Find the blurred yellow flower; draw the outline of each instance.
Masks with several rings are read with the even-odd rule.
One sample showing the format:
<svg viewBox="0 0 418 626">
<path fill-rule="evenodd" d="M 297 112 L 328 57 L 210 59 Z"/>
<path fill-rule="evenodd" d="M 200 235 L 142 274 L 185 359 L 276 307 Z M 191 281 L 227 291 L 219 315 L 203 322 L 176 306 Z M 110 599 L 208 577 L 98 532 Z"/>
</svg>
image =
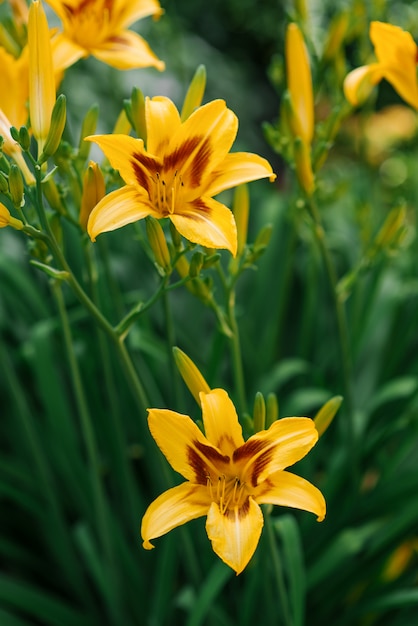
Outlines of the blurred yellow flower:
<svg viewBox="0 0 418 626">
<path fill-rule="evenodd" d="M 23 227 L 23 223 L 19 220 L 11 216 L 9 211 L 0 201 L 0 228 L 3 228 L 7 226 L 10 226 L 20 231 Z"/>
<path fill-rule="evenodd" d="M 312 82 L 309 58 L 305 42 L 302 34 L 298 26 L 294 23 L 290 23 L 287 28 L 285 46 L 287 85 L 290 96 L 292 107 L 292 114 L 290 118 L 293 133 L 295 137 L 300 137 L 306 145 L 310 145 L 313 137 L 314 129 L 314 115 L 313 92 Z"/>
<path fill-rule="evenodd" d="M 180 234 L 190 241 L 211 248 L 226 248 L 235 256 L 237 249 L 237 235 L 235 222 L 232 212 L 224 205 L 212 198 L 216 194 L 245 182 L 267 177 L 274 181 L 275 176 L 268 161 L 254 154 L 241 152 L 229 153 L 238 129 L 238 120 L 234 113 L 227 108 L 224 100 L 216 100 L 198 108 L 182 123 L 178 111 L 172 101 L 164 96 L 145 100 L 145 114 L 147 134 L 147 146 L 145 150 L 143 140 L 120 134 L 91 136 L 86 139 L 97 143 L 126 183 L 125 187 L 112 192 L 103 198 L 93 210 L 89 218 L 87 230 L 93 242 L 100 233 L 113 230 L 151 215 L 156 218 L 169 218 Z"/>
<path fill-rule="evenodd" d="M 157 19 L 163 12 L 157 0 L 46 0 L 60 18 L 63 25 L 63 32 L 57 34 L 54 40 L 54 60 L 59 67 L 68 67 L 83 57 L 92 56 L 118 69 L 129 69 L 153 66 L 160 70 L 164 70 L 165 64 L 156 57 L 144 39 L 126 28 L 139 19 L 152 15 Z"/>
<path fill-rule="evenodd" d="M 10 129 L 12 125 L 10 121 L 0 107 L 0 136 L 2 137 L 3 141 L 2 149 L 4 153 L 13 158 L 19 167 L 25 179 L 28 184 L 33 184 L 35 180 L 33 175 L 30 171 L 24 159 L 20 146 L 15 142 L 10 133 Z"/>
<path fill-rule="evenodd" d="M 7 52 L 4 48 L 0 47 L 0 108 L 10 122 L 10 124 L 19 128 L 27 123 L 28 114 L 27 103 L 29 90 L 28 83 L 28 49 L 25 47 L 20 56 L 16 58 Z"/>
<path fill-rule="evenodd" d="M 154 548 L 150 541 L 189 521 L 207 515 L 206 530 L 216 554 L 238 574 L 243 571 L 256 550 L 263 526 L 263 514 L 259 505 L 269 503 L 313 512 L 321 522 L 325 517 L 326 505 L 322 493 L 305 479 L 283 470 L 304 457 L 316 443 L 319 436 L 311 419 L 292 417 L 275 421 L 268 430 L 261 431 L 244 441 L 234 405 L 225 390 L 215 389 L 210 392 L 199 394 L 206 437 L 188 416 L 165 409 L 149 409 L 148 420 L 151 434 L 173 468 L 186 478 L 185 482 L 161 494 L 148 508 L 142 520 L 141 531 L 144 549 Z"/>
<path fill-rule="evenodd" d="M 344 83 L 344 90 L 347 100 L 354 106 L 361 104 L 368 96 L 373 87 L 383 79 L 387 80 L 404 100 L 414 108 L 418 110 L 418 88 L 416 71 L 418 51 L 417 45 L 410 34 L 399 27 L 389 24 L 375 21 L 370 24 L 370 38 L 374 46 L 377 62 L 362 66 L 350 72 L 347 76 Z"/>
</svg>

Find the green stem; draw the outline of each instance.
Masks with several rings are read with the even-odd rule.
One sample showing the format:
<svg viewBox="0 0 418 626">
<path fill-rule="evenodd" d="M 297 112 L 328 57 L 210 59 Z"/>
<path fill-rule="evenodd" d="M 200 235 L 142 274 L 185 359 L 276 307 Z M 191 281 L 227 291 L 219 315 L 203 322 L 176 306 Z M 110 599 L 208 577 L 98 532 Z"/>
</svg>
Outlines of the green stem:
<svg viewBox="0 0 418 626">
<path fill-rule="evenodd" d="M 290 611 L 289 600 L 285 585 L 283 571 L 278 547 L 270 514 L 266 511 L 264 516 L 268 542 L 269 544 L 269 559 L 273 567 L 274 575 L 277 587 L 279 602 L 282 612 L 285 626 L 292 626 L 293 622 Z"/>
<path fill-rule="evenodd" d="M 235 385 L 240 413 L 243 415 L 246 411 L 246 403 L 245 384 L 242 359 L 239 329 L 236 319 L 235 310 L 235 290 L 231 289 L 228 295 L 228 300 L 227 304 L 228 308 L 228 321 L 233 335 L 230 337 Z"/>
<path fill-rule="evenodd" d="M 167 357 L 169 362 L 170 374 L 170 378 L 172 382 L 172 385 L 174 401 L 175 406 L 180 406 L 180 400 L 179 377 L 173 355 L 173 348 L 176 344 L 174 324 L 169 299 L 169 295 L 165 289 L 163 292 L 163 301 L 166 329 L 166 333 Z"/>
</svg>

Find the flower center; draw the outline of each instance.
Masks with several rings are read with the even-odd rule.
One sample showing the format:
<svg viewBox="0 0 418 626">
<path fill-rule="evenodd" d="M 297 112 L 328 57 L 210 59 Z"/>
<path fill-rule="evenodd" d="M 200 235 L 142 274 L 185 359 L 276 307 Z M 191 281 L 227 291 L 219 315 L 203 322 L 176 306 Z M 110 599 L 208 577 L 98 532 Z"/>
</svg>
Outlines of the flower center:
<svg viewBox="0 0 418 626">
<path fill-rule="evenodd" d="M 111 19 L 113 0 L 83 0 L 78 7 L 73 7 L 68 4 L 65 6 L 68 15 L 72 39 L 85 49 L 89 49 L 95 46 L 99 42 L 106 40 L 110 34 L 109 27 Z"/>
<path fill-rule="evenodd" d="M 168 176 L 164 177 L 158 172 L 151 179 L 153 184 L 151 188 L 150 198 L 157 210 L 164 216 L 170 215 L 175 213 L 176 207 L 182 202 L 184 193 L 184 184 L 181 175 L 178 171 L 175 171 L 170 180 Z"/>
<path fill-rule="evenodd" d="M 211 477 L 207 475 L 207 485 L 212 501 L 218 503 L 221 514 L 225 514 L 229 509 L 240 508 L 248 498 L 248 493 L 245 482 L 242 482 L 238 476 L 232 476 L 219 475 L 216 481 L 212 481 Z"/>
</svg>

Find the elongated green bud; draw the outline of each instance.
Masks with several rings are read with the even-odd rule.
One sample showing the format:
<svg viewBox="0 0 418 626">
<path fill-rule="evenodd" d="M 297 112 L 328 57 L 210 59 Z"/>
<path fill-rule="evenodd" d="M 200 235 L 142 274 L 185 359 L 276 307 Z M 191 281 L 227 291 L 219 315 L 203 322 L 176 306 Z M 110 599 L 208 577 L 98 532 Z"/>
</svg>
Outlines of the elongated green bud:
<svg viewBox="0 0 418 626">
<path fill-rule="evenodd" d="M 266 407 L 264 398 L 262 392 L 257 392 L 255 398 L 253 412 L 254 432 L 256 433 L 260 431 L 265 429 L 266 415 Z"/>
<path fill-rule="evenodd" d="M 206 70 L 204 65 L 199 65 L 189 86 L 183 105 L 181 113 L 181 120 L 184 121 L 190 116 L 193 111 L 201 105 L 206 85 Z"/>
<path fill-rule="evenodd" d="M 81 226 L 85 231 L 87 228 L 87 223 L 91 212 L 96 205 L 104 196 L 106 191 L 104 178 L 100 168 L 97 163 L 90 161 L 89 165 L 84 175 L 83 182 L 83 188 L 80 211 L 79 220 Z"/>
<path fill-rule="evenodd" d="M 131 120 L 130 120 L 136 132 L 138 137 L 142 139 L 146 142 L 147 135 L 145 115 L 145 100 L 144 96 L 142 92 L 139 88 L 134 87 L 132 91 L 131 98 L 131 109 L 130 107 Z"/>
<path fill-rule="evenodd" d="M 174 346 L 173 351 L 175 362 L 180 374 L 199 406 L 201 406 L 200 395 L 201 392 L 205 393 L 209 393 L 211 390 L 205 379 L 195 364 L 182 350 Z"/>
<path fill-rule="evenodd" d="M 157 264 L 163 271 L 165 275 L 171 271 L 171 260 L 164 232 L 158 220 L 150 216 L 146 218 L 146 229 L 149 242 Z"/>
<path fill-rule="evenodd" d="M 204 256 L 202 252 L 198 251 L 193 254 L 190 264 L 189 269 L 189 276 L 193 278 L 198 277 L 202 268 L 204 261 Z"/>
<path fill-rule="evenodd" d="M 247 241 L 248 224 L 249 214 L 249 194 L 247 185 L 244 184 L 237 187 L 234 193 L 233 204 L 232 208 L 236 223 L 237 229 L 237 256 L 241 255 Z"/>
<path fill-rule="evenodd" d="M 325 432 L 333 420 L 338 410 L 341 405 L 343 398 L 342 396 L 334 396 L 323 405 L 316 415 L 314 419 L 315 426 L 320 436 Z"/>
<path fill-rule="evenodd" d="M 12 201 L 15 207 L 22 207 L 24 192 L 23 179 L 19 168 L 16 164 L 12 164 L 10 169 L 9 178 L 9 188 Z"/>
<path fill-rule="evenodd" d="M 266 428 L 269 428 L 279 417 L 279 406 L 276 394 L 271 392 L 267 395 L 266 410 Z"/>
<path fill-rule="evenodd" d="M 8 192 L 9 188 L 8 182 L 6 178 L 2 172 L 0 170 L 0 191 L 1 193 L 5 193 Z"/>
<path fill-rule="evenodd" d="M 58 96 L 52 111 L 51 122 L 48 134 L 44 146 L 43 151 L 39 159 L 40 164 L 44 162 L 57 151 L 62 137 L 66 121 L 66 96 L 62 94 Z"/>
<path fill-rule="evenodd" d="M 19 142 L 21 146 L 24 151 L 28 151 L 30 147 L 30 137 L 29 132 L 26 126 L 22 126 L 19 131 Z"/>
<path fill-rule="evenodd" d="M 91 147 L 91 143 L 84 141 L 85 137 L 95 134 L 96 130 L 99 113 L 99 109 L 98 105 L 93 105 L 86 114 L 83 121 L 80 136 L 78 151 L 78 155 L 77 159 L 83 164 L 88 158 Z"/>
</svg>

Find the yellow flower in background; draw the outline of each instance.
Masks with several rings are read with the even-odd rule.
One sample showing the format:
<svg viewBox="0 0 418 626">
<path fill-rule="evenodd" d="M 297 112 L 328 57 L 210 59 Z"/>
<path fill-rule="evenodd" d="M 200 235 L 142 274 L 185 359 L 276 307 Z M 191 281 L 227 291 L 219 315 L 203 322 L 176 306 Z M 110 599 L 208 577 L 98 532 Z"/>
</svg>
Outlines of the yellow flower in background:
<svg viewBox="0 0 418 626">
<path fill-rule="evenodd" d="M 56 100 L 55 77 L 50 38 L 50 33 L 46 16 L 40 0 L 33 0 L 29 9 L 28 32 L 29 66 L 29 104 L 31 125 L 32 131 L 38 143 L 38 155 L 41 153 L 50 128 L 52 111 Z"/>
<path fill-rule="evenodd" d="M 144 39 L 126 28 L 138 20 L 151 15 L 157 18 L 163 13 L 158 0 L 46 0 L 62 21 L 63 27 L 63 32 L 58 34 L 54 41 L 54 59 L 59 67 L 68 67 L 83 57 L 92 56 L 118 69 L 129 69 L 153 66 L 160 70 L 164 70 L 165 64 L 156 57 Z"/>
<path fill-rule="evenodd" d="M 26 124 L 28 117 L 27 103 L 29 90 L 28 83 L 28 51 L 26 46 L 20 56 L 16 58 L 7 52 L 4 48 L 0 47 L 0 108 L 12 125 L 18 128 Z"/>
<path fill-rule="evenodd" d="M 370 24 L 370 38 L 373 44 L 377 60 L 378 61 L 358 68 L 348 74 L 344 83 L 344 90 L 347 100 L 354 106 L 361 104 L 368 96 L 373 87 L 383 79 L 387 80 L 404 100 L 414 108 L 418 110 L 418 88 L 416 71 L 418 51 L 417 45 L 411 35 L 399 27 L 389 24 L 375 21 Z"/>
<path fill-rule="evenodd" d="M 145 101 L 145 114 L 147 134 L 147 148 L 142 140 L 125 135 L 99 135 L 86 138 L 100 146 L 114 168 L 118 170 L 126 183 L 124 187 L 108 194 L 93 210 L 89 219 L 87 230 L 93 242 L 100 233 L 113 230 L 151 215 L 156 218 L 168 217 L 181 235 L 190 241 L 211 248 L 226 248 L 235 256 L 237 248 L 237 235 L 235 222 L 232 212 L 224 205 L 211 197 L 242 183 L 266 177 L 273 181 L 275 177 L 268 162 L 255 154 L 241 152 L 229 153 L 238 129 L 238 120 L 234 113 L 227 108 L 224 100 L 216 100 L 198 108 L 182 123 L 178 111 L 172 101 L 165 97 L 154 97 Z"/>
<path fill-rule="evenodd" d="M 10 226 L 20 231 L 23 227 L 23 223 L 19 220 L 11 216 L 9 211 L 0 201 L 0 229 L 5 227 Z"/>
<path fill-rule="evenodd" d="M 311 419 L 295 417 L 284 418 L 274 422 L 268 430 L 261 431 L 244 441 L 234 405 L 224 390 L 216 389 L 200 395 L 206 437 L 188 416 L 165 409 L 149 409 L 148 420 L 151 434 L 173 468 L 185 477 L 185 482 L 163 493 L 148 508 L 142 520 L 141 531 L 144 549 L 154 548 L 150 541 L 189 521 L 207 515 L 206 530 L 216 554 L 238 574 L 243 571 L 256 550 L 264 522 L 260 504 L 273 504 L 301 509 L 314 513 L 320 521 L 324 519 L 326 510 L 325 501 L 320 491 L 305 479 L 283 470 L 304 457 L 318 440 L 318 434 Z"/>
<path fill-rule="evenodd" d="M 24 159 L 20 146 L 15 142 L 10 133 L 10 129 L 12 125 L 10 121 L 3 112 L 0 107 L 0 136 L 2 137 L 3 141 L 2 149 L 4 153 L 13 158 L 16 163 L 19 167 L 25 179 L 28 184 L 33 184 L 35 180 Z"/>
</svg>

